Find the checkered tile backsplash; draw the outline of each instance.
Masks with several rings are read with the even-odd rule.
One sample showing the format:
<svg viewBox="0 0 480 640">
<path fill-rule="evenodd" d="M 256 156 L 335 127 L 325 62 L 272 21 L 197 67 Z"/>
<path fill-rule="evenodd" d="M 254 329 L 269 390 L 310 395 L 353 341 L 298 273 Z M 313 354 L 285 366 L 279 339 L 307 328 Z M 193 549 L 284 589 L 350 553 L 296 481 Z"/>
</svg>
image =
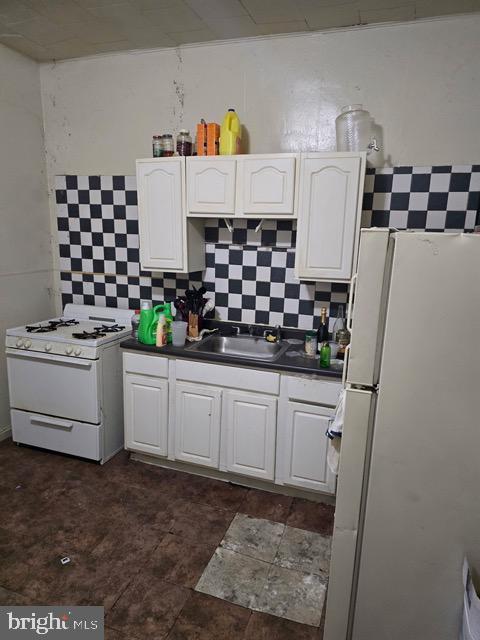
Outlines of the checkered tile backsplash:
<svg viewBox="0 0 480 640">
<path fill-rule="evenodd" d="M 140 271 L 136 183 L 134 176 L 56 176 L 57 217 L 63 305 L 69 302 L 137 309 L 142 298 L 157 301 L 173 299 L 191 285 L 200 286 L 202 281 L 215 300 L 217 315 L 220 319 L 251 323 L 273 324 L 308 329 L 317 325 L 321 306 L 327 306 L 331 318 L 335 318 L 340 304 L 346 305 L 347 284 L 298 282 L 293 275 L 296 234 L 295 223 L 288 221 L 265 221 L 260 232 L 255 232 L 258 220 L 235 221 L 233 233 L 229 232 L 223 221 L 207 220 L 205 228 L 206 272 L 192 274 L 153 274 Z M 372 226 L 391 226 L 400 229 L 439 231 L 472 230 L 479 205 L 480 187 L 480 165 L 439 167 L 396 167 L 392 169 L 368 170 L 365 182 L 364 211 Z"/>
</svg>

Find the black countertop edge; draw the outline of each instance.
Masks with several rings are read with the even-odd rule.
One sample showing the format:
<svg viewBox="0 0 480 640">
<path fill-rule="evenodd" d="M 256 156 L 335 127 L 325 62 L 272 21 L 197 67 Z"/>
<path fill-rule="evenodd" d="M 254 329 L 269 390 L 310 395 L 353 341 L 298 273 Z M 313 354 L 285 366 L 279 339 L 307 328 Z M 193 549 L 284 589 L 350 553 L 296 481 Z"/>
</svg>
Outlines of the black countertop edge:
<svg viewBox="0 0 480 640">
<path fill-rule="evenodd" d="M 176 347 L 169 345 L 160 348 L 153 345 L 147 345 L 139 342 L 132 337 L 120 343 L 121 348 L 147 353 L 154 355 L 176 357 L 199 361 L 213 362 L 252 368 L 259 370 L 265 370 L 306 374 L 321 378 L 327 378 L 338 381 L 342 378 L 342 372 L 337 370 L 319 368 L 319 359 L 311 360 L 301 357 L 290 357 L 284 354 L 277 360 L 273 362 L 255 360 L 212 353 L 208 353 L 189 349 L 190 344 L 185 347 Z"/>
</svg>

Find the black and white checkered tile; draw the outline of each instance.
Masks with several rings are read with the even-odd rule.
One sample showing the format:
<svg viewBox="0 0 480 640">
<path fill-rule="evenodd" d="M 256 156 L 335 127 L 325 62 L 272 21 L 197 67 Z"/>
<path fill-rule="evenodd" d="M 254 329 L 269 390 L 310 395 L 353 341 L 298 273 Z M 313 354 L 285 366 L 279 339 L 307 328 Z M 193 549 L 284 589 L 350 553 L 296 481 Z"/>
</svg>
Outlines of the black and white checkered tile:
<svg viewBox="0 0 480 640">
<path fill-rule="evenodd" d="M 321 306 L 329 307 L 329 314 L 334 318 L 340 304 L 346 305 L 347 285 L 339 284 L 298 282 L 293 276 L 294 250 L 296 236 L 295 223 L 288 221 L 264 221 L 261 230 L 255 231 L 259 220 L 235 221 L 232 234 L 223 221 L 208 220 L 205 227 L 206 271 L 202 274 L 153 274 L 139 270 L 138 214 L 136 204 L 135 178 L 131 176 L 57 176 L 56 182 L 57 215 L 63 304 L 70 302 L 137 309 L 142 298 L 157 302 L 174 299 L 193 284 L 198 287 L 202 282 L 215 300 L 217 316 L 221 319 L 264 324 L 277 324 L 308 329 L 317 325 Z"/>
<path fill-rule="evenodd" d="M 366 174 L 363 208 L 369 214 L 371 226 L 388 226 L 400 229 L 408 229 L 447 232 L 470 231 L 474 228 L 476 214 L 479 208 L 480 184 L 480 165 L 454 166 L 414 167 L 409 166 L 380 169 L 368 169 Z"/>
<path fill-rule="evenodd" d="M 207 243 L 248 246 L 269 246 L 279 248 L 290 248 L 295 247 L 296 241 L 296 222 L 284 220 L 264 220 L 259 231 L 256 230 L 260 220 L 235 220 L 233 226 L 233 233 L 228 230 L 223 220 L 217 220 L 211 219 L 206 221 L 205 230 L 205 240 Z"/>
<path fill-rule="evenodd" d="M 345 305 L 347 300 L 347 285 L 330 283 L 310 283 L 298 281 L 294 275 L 295 250 L 291 248 L 225 245 L 221 244 L 211 245 L 207 244 L 206 260 L 205 285 L 209 291 L 214 292 L 216 306 L 221 318 L 241 322 L 268 324 L 277 324 L 305 329 L 316 327 L 320 316 L 320 307 L 327 306 L 330 317 L 336 317 L 339 304 Z"/>
<path fill-rule="evenodd" d="M 134 176 L 57 176 L 56 181 L 57 215 L 63 304 L 70 302 L 137 309 L 141 299 L 172 300 L 193 284 L 199 287 L 202 281 L 215 300 L 218 318 L 225 320 L 281 325 L 308 329 L 317 325 L 320 307 L 326 306 L 332 319 L 336 316 L 338 305 L 347 303 L 347 286 L 343 284 L 298 282 L 293 273 L 296 232 L 295 223 L 290 221 L 265 221 L 260 231 L 255 231 L 259 220 L 235 221 L 232 234 L 223 221 L 207 220 L 205 228 L 206 272 L 193 274 L 153 274 L 140 271 L 136 182 Z M 368 171 L 365 184 L 364 209 L 373 226 L 391 226 L 401 229 L 447 231 L 472 230 L 479 205 L 480 187 L 480 165 L 461 167 L 400 167 Z"/>
</svg>

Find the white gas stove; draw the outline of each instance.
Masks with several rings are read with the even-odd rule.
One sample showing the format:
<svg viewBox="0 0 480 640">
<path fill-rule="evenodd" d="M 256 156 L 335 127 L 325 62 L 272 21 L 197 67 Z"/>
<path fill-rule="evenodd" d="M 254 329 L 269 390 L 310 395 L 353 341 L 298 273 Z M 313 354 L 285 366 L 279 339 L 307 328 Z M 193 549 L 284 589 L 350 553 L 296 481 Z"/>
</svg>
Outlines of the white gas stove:
<svg viewBox="0 0 480 640">
<path fill-rule="evenodd" d="M 10 329 L 6 333 L 6 347 L 45 353 L 90 359 L 98 358 L 102 347 L 107 344 L 127 337 L 131 331 L 130 323 L 132 312 L 128 310 L 108 308 L 99 308 L 92 306 L 67 304 L 61 317 Z"/>
<path fill-rule="evenodd" d="M 128 310 L 69 304 L 65 307 L 62 317 L 6 330 L 6 351 L 13 441 L 54 450 L 104 462 L 123 447 L 123 409 L 120 342 L 131 333 L 130 323 L 132 312 Z"/>
</svg>

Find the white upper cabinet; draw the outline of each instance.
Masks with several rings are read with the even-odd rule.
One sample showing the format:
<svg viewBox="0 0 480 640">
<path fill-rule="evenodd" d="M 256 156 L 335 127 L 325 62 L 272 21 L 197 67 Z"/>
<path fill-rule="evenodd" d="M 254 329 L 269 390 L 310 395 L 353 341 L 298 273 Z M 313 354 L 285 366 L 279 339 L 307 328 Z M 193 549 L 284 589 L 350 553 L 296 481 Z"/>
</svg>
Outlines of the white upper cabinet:
<svg viewBox="0 0 480 640">
<path fill-rule="evenodd" d="M 309 280 L 350 281 L 356 257 L 360 227 L 365 165 L 365 153 L 333 153 L 331 154 L 304 154 L 301 158 L 295 272 L 298 279 Z"/>
<path fill-rule="evenodd" d="M 294 213 L 296 155 L 285 156 L 269 157 L 256 156 L 244 158 L 241 162 L 241 197 L 238 204 L 238 215 L 257 215 L 277 217 L 292 217 Z"/>
<path fill-rule="evenodd" d="M 141 266 L 143 270 L 186 273 L 203 270 L 205 266 L 203 218 L 250 218 L 297 219 L 297 244 L 295 268 L 296 277 L 302 280 L 348 282 L 351 278 L 356 259 L 360 226 L 366 153 L 335 153 L 327 153 L 238 155 L 234 156 L 179 157 L 137 160 L 137 177 Z"/>
<path fill-rule="evenodd" d="M 137 160 L 137 181 L 139 225 L 140 259 L 142 269 L 151 271 L 174 272 L 190 272 L 204 269 L 203 231 L 198 221 L 187 221 L 185 217 L 185 158 L 175 157 L 174 158 Z"/>
<path fill-rule="evenodd" d="M 188 214 L 215 215 L 223 217 L 229 217 L 235 215 L 236 171 L 236 159 L 229 157 L 206 157 L 187 158 L 187 178 Z"/>
<path fill-rule="evenodd" d="M 295 189 L 298 154 L 267 154 L 265 155 L 249 155 L 206 157 L 193 157 L 187 159 L 187 212 L 190 217 L 220 217 L 237 218 L 250 217 L 293 218 L 295 214 Z"/>
</svg>

